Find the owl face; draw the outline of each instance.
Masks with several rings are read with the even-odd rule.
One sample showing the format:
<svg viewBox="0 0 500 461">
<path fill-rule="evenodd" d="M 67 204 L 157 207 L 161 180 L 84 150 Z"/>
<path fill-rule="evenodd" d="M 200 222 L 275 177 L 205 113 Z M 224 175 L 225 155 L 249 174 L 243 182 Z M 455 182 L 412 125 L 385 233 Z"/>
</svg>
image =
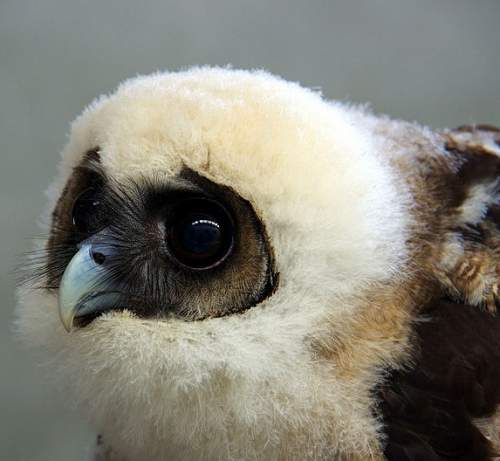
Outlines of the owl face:
<svg viewBox="0 0 500 461">
<path fill-rule="evenodd" d="M 409 219 L 405 187 L 354 111 L 325 101 L 317 94 L 264 73 L 202 68 L 179 73 L 142 77 L 123 83 L 113 95 L 98 99 L 74 122 L 58 178 L 49 191 L 50 201 L 42 274 L 21 290 L 18 323 L 23 335 L 53 357 L 54 375 L 71 400 L 77 402 L 94 425 L 133 458 L 175 456 L 179 459 L 241 458 L 304 459 L 341 453 L 377 453 L 376 426 L 369 403 L 369 390 L 377 376 L 372 371 L 383 358 L 380 341 L 371 349 L 361 332 L 359 318 L 376 291 L 399 284 L 405 276 Z M 331 351 L 357 332 L 366 353 L 363 365 L 357 368 Z"/>
</svg>

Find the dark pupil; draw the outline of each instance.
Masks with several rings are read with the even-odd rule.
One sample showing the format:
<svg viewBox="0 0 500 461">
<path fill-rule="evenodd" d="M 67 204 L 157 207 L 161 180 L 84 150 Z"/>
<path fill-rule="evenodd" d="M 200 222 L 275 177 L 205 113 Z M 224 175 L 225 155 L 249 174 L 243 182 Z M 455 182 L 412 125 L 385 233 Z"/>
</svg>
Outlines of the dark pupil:
<svg viewBox="0 0 500 461">
<path fill-rule="evenodd" d="M 72 222 L 77 231 L 83 234 L 89 234 L 98 231 L 102 225 L 101 200 L 97 191 L 93 189 L 88 189 L 80 194 L 73 205 L 72 214 Z"/>
<path fill-rule="evenodd" d="M 198 216 L 194 216 L 184 224 L 181 233 L 182 244 L 187 251 L 191 252 L 193 257 L 199 256 L 203 258 L 215 253 L 218 249 L 221 243 L 222 238 L 220 224 L 213 220 L 213 217 L 199 214 Z"/>
<path fill-rule="evenodd" d="M 203 199 L 191 199 L 180 203 L 176 211 L 170 219 L 169 245 L 170 251 L 177 261 L 186 266 L 193 269 L 205 269 L 213 267 L 223 261 L 231 250 L 233 239 L 232 222 L 227 213 L 217 202 Z"/>
</svg>

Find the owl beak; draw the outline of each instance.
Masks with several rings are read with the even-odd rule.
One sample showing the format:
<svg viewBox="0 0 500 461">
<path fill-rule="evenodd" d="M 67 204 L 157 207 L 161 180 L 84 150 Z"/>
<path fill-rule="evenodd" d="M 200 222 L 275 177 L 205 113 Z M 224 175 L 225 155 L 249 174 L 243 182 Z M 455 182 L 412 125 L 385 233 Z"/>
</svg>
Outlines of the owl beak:
<svg viewBox="0 0 500 461">
<path fill-rule="evenodd" d="M 105 232 L 102 232 L 81 243 L 78 251 L 68 264 L 62 277 L 59 289 L 59 316 L 64 327 L 69 333 L 74 327 L 77 319 L 91 318 L 116 307 L 119 302 L 123 297 L 117 290 L 113 291 L 112 283 L 110 281 L 110 263 L 114 251 L 113 244 L 107 241 Z"/>
</svg>

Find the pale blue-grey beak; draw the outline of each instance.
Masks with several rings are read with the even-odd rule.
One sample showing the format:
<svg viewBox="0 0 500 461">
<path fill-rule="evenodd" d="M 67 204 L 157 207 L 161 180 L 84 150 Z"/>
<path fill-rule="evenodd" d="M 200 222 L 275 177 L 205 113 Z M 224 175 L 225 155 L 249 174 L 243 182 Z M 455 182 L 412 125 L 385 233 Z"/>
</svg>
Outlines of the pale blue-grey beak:
<svg viewBox="0 0 500 461">
<path fill-rule="evenodd" d="M 86 316 L 95 316 L 116 306 L 123 297 L 118 291 L 111 286 L 109 270 L 109 261 L 112 257 L 113 245 L 106 241 L 105 233 L 101 232 L 95 236 L 79 244 L 79 250 L 70 261 L 62 277 L 59 289 L 59 315 L 65 329 L 69 332 L 74 328 L 75 319 Z"/>
</svg>

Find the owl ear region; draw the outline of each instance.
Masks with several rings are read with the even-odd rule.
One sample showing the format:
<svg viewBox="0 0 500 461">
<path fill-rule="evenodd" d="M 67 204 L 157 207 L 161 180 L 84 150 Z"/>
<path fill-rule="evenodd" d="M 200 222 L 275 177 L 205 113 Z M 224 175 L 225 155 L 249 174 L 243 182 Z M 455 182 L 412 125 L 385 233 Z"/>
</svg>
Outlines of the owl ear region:
<svg viewBox="0 0 500 461">
<path fill-rule="evenodd" d="M 115 308 L 123 297 L 110 281 L 110 264 L 114 251 L 113 244 L 103 237 L 107 234 L 104 230 L 78 245 L 79 249 L 67 266 L 60 283 L 59 292 L 59 316 L 64 327 L 69 333 L 73 328 L 78 320 L 93 318 L 104 312 Z"/>
</svg>

